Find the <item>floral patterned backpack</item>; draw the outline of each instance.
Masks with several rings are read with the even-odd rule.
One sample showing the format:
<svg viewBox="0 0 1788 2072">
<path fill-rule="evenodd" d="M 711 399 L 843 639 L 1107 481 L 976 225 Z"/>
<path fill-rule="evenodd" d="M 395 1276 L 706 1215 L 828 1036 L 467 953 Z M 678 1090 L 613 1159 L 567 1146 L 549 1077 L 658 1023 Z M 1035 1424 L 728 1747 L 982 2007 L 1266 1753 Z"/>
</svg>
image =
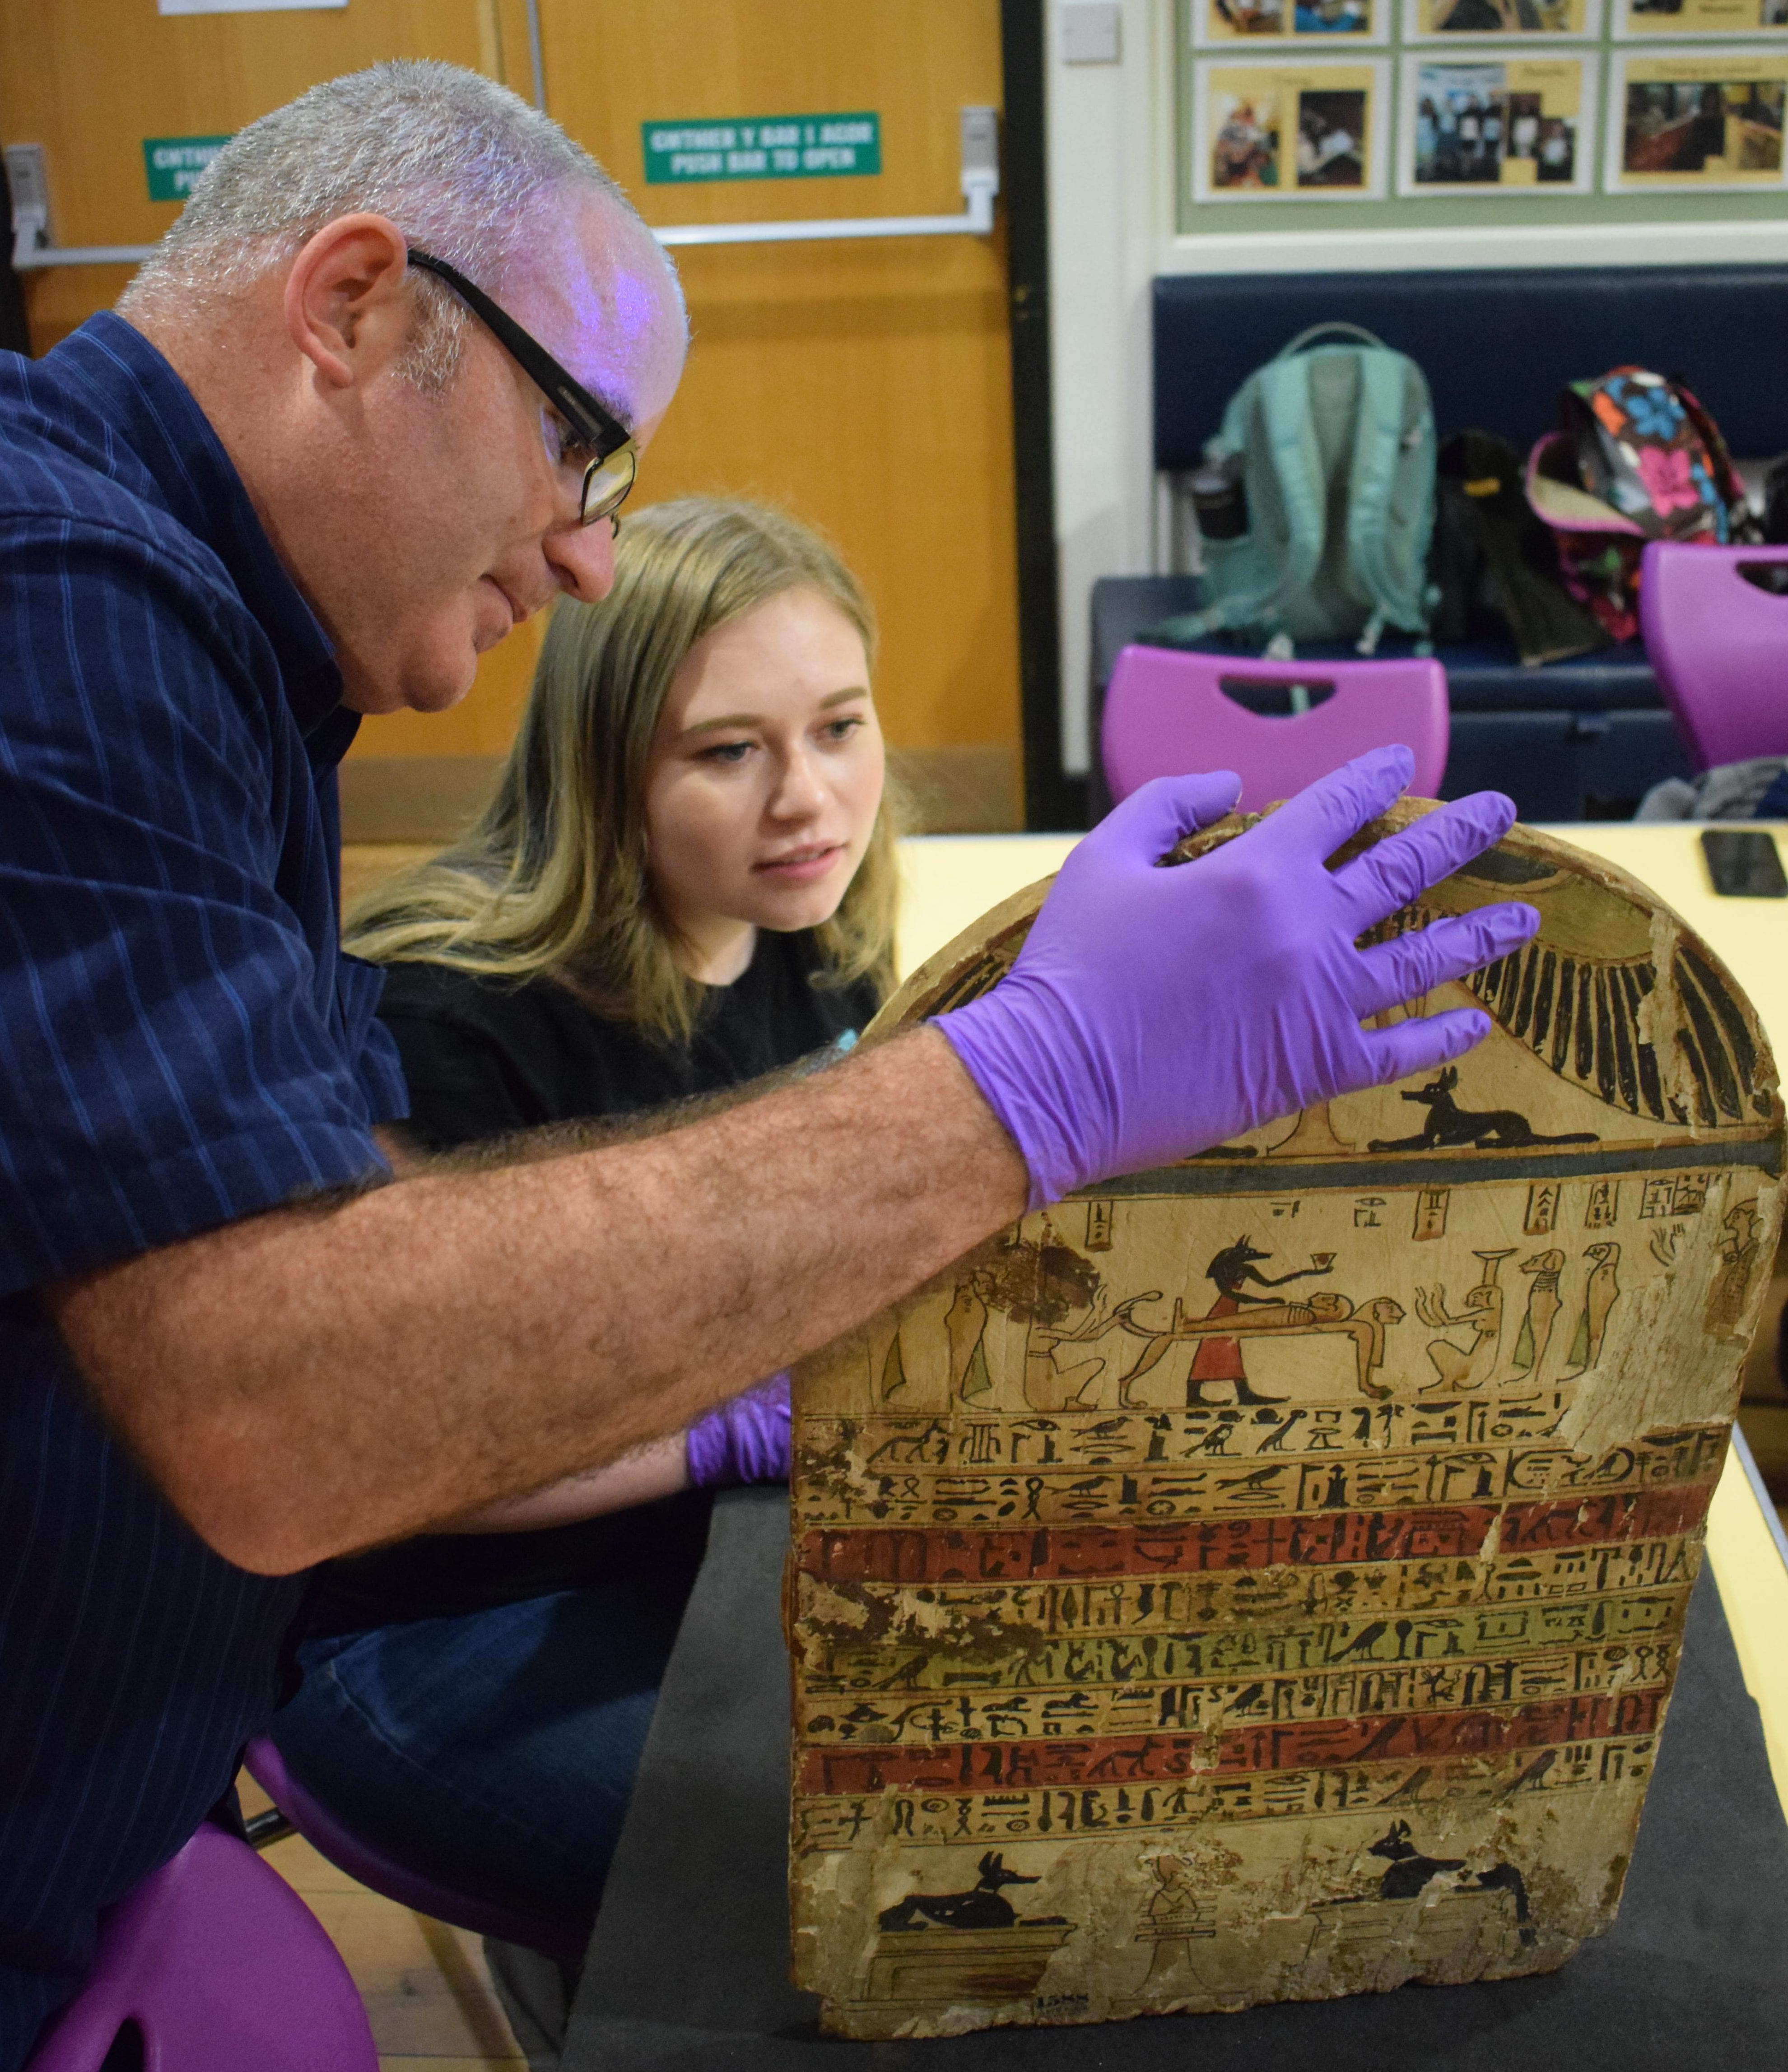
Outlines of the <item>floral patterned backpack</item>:
<svg viewBox="0 0 1788 2072">
<path fill-rule="evenodd" d="M 1555 534 L 1565 586 L 1619 641 L 1636 637 L 1640 557 L 1646 541 L 1660 538 L 1720 545 L 1750 536 L 1744 493 L 1715 421 L 1684 386 L 1649 371 L 1626 365 L 1593 380 L 1571 384 L 1560 395 L 1561 430 L 1539 441 L 1528 459 L 1526 492 L 1530 506 Z"/>
</svg>

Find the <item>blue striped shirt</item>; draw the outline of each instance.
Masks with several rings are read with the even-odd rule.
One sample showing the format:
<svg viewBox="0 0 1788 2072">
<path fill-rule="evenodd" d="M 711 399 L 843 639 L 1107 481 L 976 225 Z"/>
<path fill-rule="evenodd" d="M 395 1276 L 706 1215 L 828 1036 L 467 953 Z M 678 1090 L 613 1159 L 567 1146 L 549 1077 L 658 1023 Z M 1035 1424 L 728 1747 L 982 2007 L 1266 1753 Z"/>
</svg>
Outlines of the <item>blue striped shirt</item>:
<svg viewBox="0 0 1788 2072">
<path fill-rule="evenodd" d="M 163 357 L 125 322 L 102 314 L 37 363 L 0 352 L 0 2072 L 21 2066 L 47 2017 L 73 1994 L 91 1958 L 97 1912 L 173 1854 L 229 1786 L 238 1750 L 276 1702 L 282 1645 L 306 1583 L 251 1576 L 212 1554 L 181 1521 L 99 1418 L 37 1299 L 39 1285 L 383 1170 L 370 1125 L 406 1112 L 393 1047 L 373 1017 L 381 975 L 338 953 L 335 767 L 355 732 L 329 643 L 276 557 L 232 462 L 190 393 Z"/>
</svg>

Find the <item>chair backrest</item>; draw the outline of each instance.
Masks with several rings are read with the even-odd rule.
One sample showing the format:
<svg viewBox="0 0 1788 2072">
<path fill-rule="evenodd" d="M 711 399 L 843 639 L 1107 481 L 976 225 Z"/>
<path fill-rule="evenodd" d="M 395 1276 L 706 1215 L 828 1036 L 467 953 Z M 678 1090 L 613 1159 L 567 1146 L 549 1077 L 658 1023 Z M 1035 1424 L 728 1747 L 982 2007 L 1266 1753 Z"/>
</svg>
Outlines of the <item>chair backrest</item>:
<svg viewBox="0 0 1788 2072">
<path fill-rule="evenodd" d="M 1746 579 L 1746 569 L 1771 568 L 1788 584 L 1788 546 L 1707 547 L 1660 541 L 1646 545 L 1641 565 L 1640 620 L 1647 657 L 1696 763 L 1702 769 L 1766 755 L 1788 755 L 1788 594 L 1776 594 Z"/>
<path fill-rule="evenodd" d="M 1293 792 L 1370 748 L 1401 742 L 1413 749 L 1417 763 L 1411 788 L 1416 796 L 1436 796 L 1444 774 L 1449 738 L 1445 673 L 1432 658 L 1283 662 L 1131 645 L 1118 656 L 1103 709 L 1102 754 L 1109 789 L 1117 802 L 1153 776 L 1232 768 L 1242 778 L 1242 808 L 1252 811 Z M 1305 711 L 1282 715 L 1250 711 L 1225 693 L 1224 682 L 1262 688 L 1305 686 L 1311 693 L 1333 692 Z"/>
<path fill-rule="evenodd" d="M 353 1981 L 326 1933 L 296 1893 L 242 1841 L 207 1824 L 167 1863 L 103 1917 L 94 1964 L 84 1988 L 30 2061 L 27 2072 L 97 2072 L 122 2027 L 134 2021 L 142 2037 L 145 2072 L 377 2072 L 377 2052 Z"/>
<path fill-rule="evenodd" d="M 418 1913 L 470 1931 L 540 1951 L 567 1963 L 581 1963 L 589 1941 L 590 1923 L 528 1912 L 450 1887 L 392 1860 L 355 1833 L 290 1774 L 274 1741 L 264 1735 L 250 1742 L 244 1753 L 245 1767 L 295 1828 L 324 1857 L 369 1889 Z"/>
</svg>

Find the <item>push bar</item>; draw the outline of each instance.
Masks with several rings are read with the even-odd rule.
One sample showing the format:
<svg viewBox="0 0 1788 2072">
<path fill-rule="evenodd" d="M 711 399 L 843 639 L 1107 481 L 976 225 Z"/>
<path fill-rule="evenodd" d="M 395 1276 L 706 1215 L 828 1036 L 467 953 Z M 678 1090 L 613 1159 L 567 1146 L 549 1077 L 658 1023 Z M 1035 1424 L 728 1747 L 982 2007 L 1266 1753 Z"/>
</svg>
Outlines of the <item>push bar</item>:
<svg viewBox="0 0 1788 2072">
<path fill-rule="evenodd" d="M 666 247 L 800 241 L 872 237 L 990 235 L 994 227 L 994 204 L 999 189 L 997 111 L 991 107 L 964 107 L 960 112 L 960 183 L 966 205 L 959 214 L 668 226 L 654 229 L 654 236 Z"/>
<path fill-rule="evenodd" d="M 959 214 L 674 225 L 654 228 L 653 235 L 666 248 L 854 239 L 955 235 L 990 236 L 995 226 L 995 203 L 999 190 L 997 111 L 991 107 L 965 107 L 960 111 L 961 187 L 966 206 Z M 8 171 L 14 175 L 13 266 L 19 273 L 52 267 L 140 264 L 156 249 L 152 245 L 57 248 L 50 240 L 47 200 L 39 158 L 36 179 L 19 179 L 17 152 L 37 148 L 13 146 L 8 151 Z"/>
</svg>

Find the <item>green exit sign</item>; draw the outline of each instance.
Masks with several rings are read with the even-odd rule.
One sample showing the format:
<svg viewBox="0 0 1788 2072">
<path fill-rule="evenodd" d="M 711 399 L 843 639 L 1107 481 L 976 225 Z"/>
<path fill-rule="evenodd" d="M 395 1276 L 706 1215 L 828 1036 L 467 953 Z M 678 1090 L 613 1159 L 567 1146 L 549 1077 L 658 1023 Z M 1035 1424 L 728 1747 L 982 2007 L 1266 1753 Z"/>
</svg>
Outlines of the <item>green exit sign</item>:
<svg viewBox="0 0 1788 2072">
<path fill-rule="evenodd" d="M 227 135 L 146 139 L 142 142 L 149 196 L 152 201 L 184 201 L 203 171 L 229 139 Z"/>
<path fill-rule="evenodd" d="M 647 183 L 684 183 L 707 181 L 878 175 L 882 171 L 879 114 L 872 112 L 843 113 L 648 122 L 642 125 L 643 153 Z"/>
</svg>

